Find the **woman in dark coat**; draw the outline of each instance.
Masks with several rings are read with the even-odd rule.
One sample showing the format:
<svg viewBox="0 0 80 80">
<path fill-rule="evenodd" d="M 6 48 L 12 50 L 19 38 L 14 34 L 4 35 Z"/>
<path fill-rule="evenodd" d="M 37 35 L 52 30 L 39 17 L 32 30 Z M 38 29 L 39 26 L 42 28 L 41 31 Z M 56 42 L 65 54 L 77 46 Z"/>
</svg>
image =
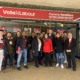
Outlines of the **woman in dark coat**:
<svg viewBox="0 0 80 80">
<path fill-rule="evenodd" d="M 41 53 L 41 49 L 42 45 L 41 47 L 42 43 L 40 39 L 40 35 L 38 34 L 36 38 L 33 39 L 32 44 L 33 58 L 34 56 L 35 66 L 38 67 L 39 67 L 39 63 L 41 58 L 40 57 Z M 40 64 L 41 64 L 41 63 L 40 62 Z"/>
<path fill-rule="evenodd" d="M 60 33 L 57 33 L 56 36 L 55 43 L 56 55 L 57 62 L 56 67 L 58 67 L 60 62 L 61 66 L 61 68 L 64 68 L 63 64 L 64 62 L 64 58 L 63 54 L 64 50 L 64 42 L 60 35 Z"/>
</svg>

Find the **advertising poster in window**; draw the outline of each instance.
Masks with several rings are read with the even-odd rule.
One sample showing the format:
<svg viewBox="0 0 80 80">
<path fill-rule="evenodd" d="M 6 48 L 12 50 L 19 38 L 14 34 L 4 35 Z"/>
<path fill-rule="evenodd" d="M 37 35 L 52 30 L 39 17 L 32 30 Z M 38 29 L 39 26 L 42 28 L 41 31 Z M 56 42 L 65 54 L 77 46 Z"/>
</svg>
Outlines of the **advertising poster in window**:
<svg viewBox="0 0 80 80">
<path fill-rule="evenodd" d="M 0 26 L 0 30 L 6 30 L 7 29 L 6 26 Z"/>
<path fill-rule="evenodd" d="M 15 26 L 13 31 L 15 32 L 20 31 L 21 33 L 21 27 L 19 26 Z"/>
<path fill-rule="evenodd" d="M 67 31 L 67 28 L 65 27 L 57 27 L 57 32 L 62 33 L 65 31 Z"/>
<path fill-rule="evenodd" d="M 41 33 L 41 28 L 34 28 L 34 32 L 37 33 Z"/>
</svg>

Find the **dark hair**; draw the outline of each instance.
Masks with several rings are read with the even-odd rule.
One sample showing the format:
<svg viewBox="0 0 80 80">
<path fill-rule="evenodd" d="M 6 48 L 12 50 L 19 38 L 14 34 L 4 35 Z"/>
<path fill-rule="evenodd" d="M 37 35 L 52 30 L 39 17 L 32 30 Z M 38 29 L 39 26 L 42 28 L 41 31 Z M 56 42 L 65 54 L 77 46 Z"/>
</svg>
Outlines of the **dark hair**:
<svg viewBox="0 0 80 80">
<path fill-rule="evenodd" d="M 22 33 L 26 31 L 24 30 L 23 30 Z"/>
<path fill-rule="evenodd" d="M 30 34 L 35 33 L 34 31 Z"/>
<path fill-rule="evenodd" d="M 56 32 L 56 34 L 61 34 L 58 32 Z"/>
<path fill-rule="evenodd" d="M 67 33 L 65 30 L 63 33 Z"/>
<path fill-rule="evenodd" d="M 19 32 L 21 35 L 21 32 L 19 31 L 18 31 L 16 32 L 16 36 L 17 38 L 17 33 Z"/>
<path fill-rule="evenodd" d="M 5 31 L 7 32 L 7 30 L 2 30 Z"/>
<path fill-rule="evenodd" d="M 0 30 L 0 32 L 3 32 L 3 30 Z"/>
<path fill-rule="evenodd" d="M 12 36 L 12 33 L 10 32 L 7 32 L 7 34 L 10 33 Z"/>
<path fill-rule="evenodd" d="M 37 35 L 40 35 L 40 33 L 37 33 Z"/>
</svg>

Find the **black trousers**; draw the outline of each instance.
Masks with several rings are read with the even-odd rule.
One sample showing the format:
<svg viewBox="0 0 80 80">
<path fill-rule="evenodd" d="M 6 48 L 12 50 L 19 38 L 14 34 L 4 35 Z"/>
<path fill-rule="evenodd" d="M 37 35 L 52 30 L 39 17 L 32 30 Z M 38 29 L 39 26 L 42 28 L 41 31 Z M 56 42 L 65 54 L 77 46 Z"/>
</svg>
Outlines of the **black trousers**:
<svg viewBox="0 0 80 80">
<path fill-rule="evenodd" d="M 73 69 L 76 69 L 76 64 L 75 55 L 67 55 L 68 65 L 68 67 L 71 67 L 71 63 L 72 61 Z"/>
<path fill-rule="evenodd" d="M 9 59 L 10 67 L 14 66 L 13 65 L 13 54 L 6 54 L 5 59 L 4 67 L 6 68 L 7 63 L 7 59 Z"/>
<path fill-rule="evenodd" d="M 34 56 L 35 67 L 36 66 L 40 65 L 39 64 L 38 60 L 38 56 Z"/>
<path fill-rule="evenodd" d="M 17 62 L 18 53 L 17 55 L 16 51 L 14 55 L 15 62 Z"/>
<path fill-rule="evenodd" d="M 52 65 L 52 61 L 51 54 L 49 53 L 45 53 L 45 62 L 44 60 L 45 66 L 48 66 L 48 61 L 51 67 Z"/>
<path fill-rule="evenodd" d="M 27 61 L 30 61 L 31 60 L 31 56 L 30 52 L 31 48 L 30 47 L 27 51 Z"/>
<path fill-rule="evenodd" d="M 42 54 L 40 50 L 38 53 L 38 56 L 39 64 L 41 64 L 41 59 L 42 61 L 41 57 L 42 59 Z"/>
</svg>

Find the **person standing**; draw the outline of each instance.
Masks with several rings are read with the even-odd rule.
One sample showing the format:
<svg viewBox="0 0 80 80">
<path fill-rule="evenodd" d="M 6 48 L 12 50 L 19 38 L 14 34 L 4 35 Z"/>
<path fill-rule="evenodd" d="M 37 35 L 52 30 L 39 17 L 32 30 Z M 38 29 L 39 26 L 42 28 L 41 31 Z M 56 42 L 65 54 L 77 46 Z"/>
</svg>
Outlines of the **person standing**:
<svg viewBox="0 0 80 80">
<path fill-rule="evenodd" d="M 29 47 L 28 45 L 29 49 L 28 47 L 29 51 L 28 49 L 29 55 L 28 60 L 29 62 L 33 60 L 33 56 L 32 53 L 33 55 L 32 48 L 32 43 L 35 38 L 36 37 L 34 31 L 33 33 L 32 31 L 31 36 L 30 35 L 28 39 Z"/>
<path fill-rule="evenodd" d="M 55 48 L 55 35 L 54 35 L 52 30 L 50 29 L 49 28 L 48 35 L 52 42 L 52 47 Z M 52 51 L 51 53 L 51 57 L 54 62 L 55 57 L 55 53 L 54 55 Z"/>
<path fill-rule="evenodd" d="M 31 49 L 31 45 L 30 42 L 31 44 L 30 36 L 28 31 L 25 31 L 28 43 L 27 54 L 27 62 L 30 62 L 31 61 L 31 57 L 30 53 Z"/>
<path fill-rule="evenodd" d="M 7 34 L 7 30 L 4 30 L 3 33 L 3 37 L 6 38 Z"/>
<path fill-rule="evenodd" d="M 67 38 L 67 32 L 65 30 L 63 33 L 63 39 L 64 43 Z M 67 56 L 64 50 L 64 63 L 67 63 Z"/>
<path fill-rule="evenodd" d="M 6 40 L 6 52 L 5 59 L 4 70 L 6 68 L 7 64 L 7 59 L 9 59 L 10 67 L 10 68 L 14 69 L 13 64 L 13 60 L 14 48 L 13 49 L 14 45 L 14 41 L 12 40 L 14 40 L 12 36 L 12 33 L 10 32 L 8 32 L 7 35 L 5 42 Z"/>
<path fill-rule="evenodd" d="M 17 58 L 18 54 L 16 52 L 16 44 L 18 39 L 21 35 L 20 31 L 19 30 L 16 34 L 16 36 L 14 38 L 14 46 L 15 48 L 14 53 L 15 65 L 17 64 Z"/>
<path fill-rule="evenodd" d="M 67 55 L 68 64 L 67 68 L 71 68 L 71 62 L 72 60 L 73 70 L 74 71 L 76 71 L 76 62 L 75 58 L 76 48 L 77 44 L 76 46 L 77 42 L 76 44 L 76 39 L 73 38 L 72 33 L 68 33 L 68 39 L 66 39 L 65 44 L 65 51 Z"/>
<path fill-rule="evenodd" d="M 28 43 L 28 39 L 27 39 L 25 31 L 23 31 L 22 34 L 22 36 L 18 38 L 16 46 L 16 51 L 18 55 L 17 62 L 17 70 L 21 71 L 19 70 L 21 70 L 20 65 L 21 58 L 23 53 L 24 57 L 24 68 L 28 69 L 27 62 L 27 51 Z"/>
<path fill-rule="evenodd" d="M 6 40 L 7 34 L 7 30 L 3 30 L 3 39 Z M 4 65 L 5 63 L 6 65 L 5 61 L 6 63 L 5 59 L 3 59 L 3 63 L 2 67 L 3 67 L 2 69 L 4 70 Z M 6 45 L 4 48 L 4 54 L 6 54 Z"/>
<path fill-rule="evenodd" d="M 45 61 L 44 59 L 45 67 L 49 66 L 48 65 L 48 61 L 50 65 L 52 67 L 53 67 L 52 63 L 51 52 L 53 52 L 53 48 L 51 39 L 48 37 L 48 34 L 45 34 L 45 37 L 43 41 L 43 51 L 45 55 Z"/>
<path fill-rule="evenodd" d="M 36 38 L 33 39 L 32 46 L 33 55 L 35 63 L 35 65 L 38 69 L 39 65 L 40 63 L 41 65 L 41 48 L 42 44 L 40 39 L 40 35 L 38 34 Z"/>
<path fill-rule="evenodd" d="M 60 35 L 60 33 L 57 33 L 56 36 L 55 43 L 56 55 L 56 61 L 57 59 L 56 63 L 57 61 L 56 67 L 60 66 L 58 65 L 61 64 L 61 68 L 64 68 L 64 64 L 63 66 L 64 60 L 64 54 L 63 56 L 64 48 L 64 42 Z"/>
<path fill-rule="evenodd" d="M 40 35 L 40 40 L 42 44 L 41 47 L 41 52 L 40 50 L 41 54 L 40 60 L 41 58 L 40 63 L 42 66 L 44 61 L 44 57 L 43 46 L 43 41 L 44 37 L 42 33 Z"/>
<path fill-rule="evenodd" d="M 5 55 L 4 54 L 5 41 L 3 38 L 3 30 L 0 30 L 0 73 L 2 73 L 1 69 L 2 65 L 2 61 L 3 61 Z"/>
</svg>

